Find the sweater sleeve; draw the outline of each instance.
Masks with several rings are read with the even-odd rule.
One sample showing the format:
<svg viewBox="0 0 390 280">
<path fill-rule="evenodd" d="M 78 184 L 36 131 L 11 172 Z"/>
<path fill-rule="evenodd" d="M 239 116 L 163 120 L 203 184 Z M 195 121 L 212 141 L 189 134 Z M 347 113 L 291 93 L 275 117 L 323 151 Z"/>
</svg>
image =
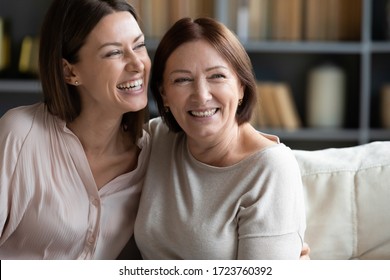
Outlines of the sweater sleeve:
<svg viewBox="0 0 390 280">
<path fill-rule="evenodd" d="M 305 215 L 303 193 L 303 189 L 299 167 L 290 149 L 286 147 L 283 149 L 271 149 L 263 159 L 261 163 L 260 172 L 257 182 L 253 183 L 254 187 L 250 188 L 248 192 L 242 197 L 242 202 L 238 216 L 238 259 L 298 259 L 300 255 L 302 245 L 305 226 Z"/>
</svg>

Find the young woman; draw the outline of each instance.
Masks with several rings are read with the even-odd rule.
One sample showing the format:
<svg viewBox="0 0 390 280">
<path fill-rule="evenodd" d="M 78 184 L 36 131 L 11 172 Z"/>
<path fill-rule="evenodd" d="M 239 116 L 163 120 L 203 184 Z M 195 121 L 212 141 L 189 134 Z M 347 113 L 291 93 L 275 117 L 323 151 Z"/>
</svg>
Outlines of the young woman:
<svg viewBox="0 0 390 280">
<path fill-rule="evenodd" d="M 142 130 L 147 102 L 147 91 L 151 63 L 145 47 L 143 34 L 137 22 L 137 16 L 133 8 L 124 0 L 54 0 L 49 10 L 42 27 L 40 49 L 40 75 L 45 103 L 12 109 L 0 119 L 0 259 L 115 259 L 133 234 L 133 229 L 149 151 L 149 137 Z"/>
</svg>

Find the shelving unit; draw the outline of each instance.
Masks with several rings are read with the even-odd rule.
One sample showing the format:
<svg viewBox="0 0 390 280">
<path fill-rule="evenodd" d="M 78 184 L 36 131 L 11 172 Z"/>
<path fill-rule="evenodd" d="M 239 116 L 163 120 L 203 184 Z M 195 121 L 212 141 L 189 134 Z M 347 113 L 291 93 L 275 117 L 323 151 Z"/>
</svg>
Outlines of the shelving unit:
<svg viewBox="0 0 390 280">
<path fill-rule="evenodd" d="M 366 143 L 378 140 L 390 140 L 390 130 L 381 128 L 379 116 L 379 92 L 382 85 L 390 82 L 390 42 L 387 34 L 386 10 L 387 0 L 361 0 L 362 7 L 360 39 L 356 41 L 323 42 L 303 41 L 269 41 L 253 42 L 249 41 L 243 43 L 250 56 L 258 79 L 282 81 L 287 82 L 291 87 L 297 107 L 304 124 L 303 128 L 295 131 L 289 131 L 278 129 L 261 129 L 266 132 L 278 135 L 282 141 L 294 148 L 301 149 L 312 149 L 349 146 Z M 345 123 L 342 129 L 329 129 L 309 128 L 306 124 L 306 95 L 307 87 L 306 83 L 308 71 L 317 65 L 328 62 L 338 65 L 346 71 L 347 77 L 347 95 Z M 217 18 L 223 22 L 227 23 L 228 19 L 226 15 L 226 0 L 216 0 Z"/>
<path fill-rule="evenodd" d="M 390 140 L 390 130 L 381 128 L 379 116 L 379 97 L 380 87 L 386 83 L 390 83 L 390 44 L 387 33 L 385 10 L 387 0 L 355 0 L 362 1 L 361 37 L 356 41 L 324 42 L 302 41 L 248 41 L 243 43 L 251 58 L 257 79 L 281 80 L 287 82 L 291 87 L 298 110 L 303 122 L 303 128 L 293 131 L 289 131 L 278 129 L 262 129 L 262 131 L 278 135 L 283 142 L 295 149 L 315 149 L 333 147 L 346 147 L 378 140 Z M 305 122 L 306 116 L 306 84 L 308 71 L 314 67 L 325 62 L 329 62 L 338 65 L 344 69 L 347 75 L 347 85 L 345 125 L 340 129 L 328 129 L 308 128 Z M 22 79 L 18 77 L 0 76 L 0 117 L 5 109 L 22 104 L 29 104 L 41 99 L 39 82 L 33 79 Z M 16 17 L 18 21 L 21 15 L 16 15 L 21 2 L 31 3 L 29 0 L 20 0 L 7 3 L 0 3 L 0 16 Z M 228 1 L 222 0 L 215 0 L 215 17 L 223 22 L 226 21 L 226 8 Z M 39 0 L 30 10 L 40 10 L 36 13 L 42 16 L 51 1 L 47 0 Z M 27 35 L 19 25 L 17 35 L 13 41 L 13 49 L 18 50 L 17 45 L 20 41 L 22 36 Z M 151 57 L 158 43 L 158 39 L 148 38 L 147 43 Z M 11 9 L 7 14 L 3 14 L 4 9 Z M 31 23 L 24 22 L 23 27 Z M 24 17 L 30 21 L 32 17 Z M 34 20 L 36 25 L 41 22 Z M 37 28 L 30 26 L 29 30 Z"/>
<path fill-rule="evenodd" d="M 8 109 L 18 106 L 31 104 L 42 100 L 41 88 L 38 80 L 31 76 L 23 75 L 19 74 L 17 69 L 22 39 L 26 36 L 34 36 L 38 34 L 45 13 L 52 0 L 36 0 L 32 1 L 26 0 L 18 0 L 10 1 L 0 0 L 0 16 L 8 21 L 10 27 L 11 55 L 11 64 L 9 68 L 0 73 L 0 116 L 4 114 Z"/>
</svg>

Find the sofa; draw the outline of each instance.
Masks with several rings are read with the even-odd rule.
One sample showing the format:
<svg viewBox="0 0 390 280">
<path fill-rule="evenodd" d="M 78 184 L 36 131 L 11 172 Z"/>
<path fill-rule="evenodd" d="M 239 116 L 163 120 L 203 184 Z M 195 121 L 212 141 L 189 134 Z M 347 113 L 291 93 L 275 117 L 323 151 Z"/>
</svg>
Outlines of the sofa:
<svg viewBox="0 0 390 280">
<path fill-rule="evenodd" d="M 305 239 L 311 249 L 310 257 L 313 261 L 317 259 L 328 260 L 359 259 L 390 259 L 390 141 L 382 141 L 346 148 L 332 148 L 313 151 L 293 150 L 301 170 L 304 190 L 307 224 Z"/>
</svg>

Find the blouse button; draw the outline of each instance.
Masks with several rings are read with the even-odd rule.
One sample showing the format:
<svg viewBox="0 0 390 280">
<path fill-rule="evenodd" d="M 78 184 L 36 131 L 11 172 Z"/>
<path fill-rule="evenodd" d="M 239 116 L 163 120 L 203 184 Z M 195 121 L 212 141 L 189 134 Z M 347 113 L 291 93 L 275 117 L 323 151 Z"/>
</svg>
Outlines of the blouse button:
<svg viewBox="0 0 390 280">
<path fill-rule="evenodd" d="M 95 242 L 95 237 L 94 236 L 90 236 L 88 239 L 88 242 L 91 244 Z"/>
<path fill-rule="evenodd" d="M 98 199 L 94 198 L 92 200 L 92 204 L 97 207 L 99 203 Z"/>
</svg>

